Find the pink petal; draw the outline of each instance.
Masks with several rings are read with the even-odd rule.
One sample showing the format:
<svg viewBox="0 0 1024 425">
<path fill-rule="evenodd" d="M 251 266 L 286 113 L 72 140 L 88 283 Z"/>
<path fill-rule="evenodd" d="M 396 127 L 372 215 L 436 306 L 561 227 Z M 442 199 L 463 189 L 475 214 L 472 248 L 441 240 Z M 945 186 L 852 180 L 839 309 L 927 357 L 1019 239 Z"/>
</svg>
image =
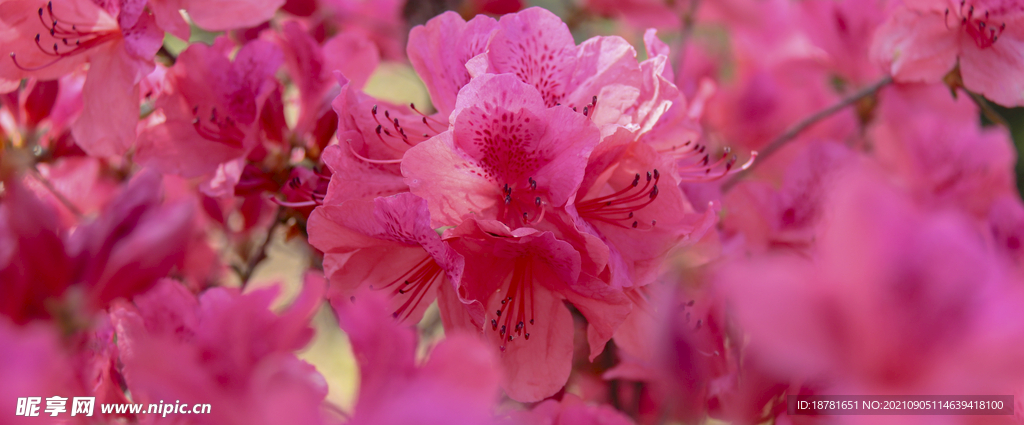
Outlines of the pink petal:
<svg viewBox="0 0 1024 425">
<path fill-rule="evenodd" d="M 72 126 L 72 132 L 78 145 L 90 155 L 103 157 L 110 156 L 118 156 L 130 149 L 135 142 L 137 125 L 139 118 L 139 89 L 136 83 L 139 78 L 139 69 L 135 61 L 125 56 L 122 43 L 114 43 L 105 47 L 105 52 L 92 55 L 88 75 L 82 91 L 83 109 L 81 114 Z"/>
<path fill-rule="evenodd" d="M 533 86 L 540 92 L 546 105 L 552 106 L 563 101 L 568 89 L 564 84 L 571 79 L 577 48 L 569 30 L 559 17 L 544 9 L 537 7 L 532 7 L 515 14 L 504 15 L 499 21 L 500 30 L 496 31 L 488 45 L 487 57 L 490 65 L 489 73 L 514 73 L 524 82 Z"/>
<path fill-rule="evenodd" d="M 424 25 L 415 27 L 410 31 L 407 49 L 409 59 L 417 73 L 423 80 L 427 88 L 434 106 L 443 116 L 447 116 L 454 108 L 459 90 L 469 82 L 470 76 L 466 69 L 465 63 L 484 51 L 491 32 L 497 26 L 497 22 L 492 18 L 480 14 L 467 23 L 455 12 L 446 12 L 433 18 Z"/>
<path fill-rule="evenodd" d="M 284 4 L 286 0 L 181 0 L 183 7 L 197 26 L 210 31 L 222 31 L 256 26 L 270 19 L 278 9 Z"/>
<path fill-rule="evenodd" d="M 182 4 L 182 0 L 149 0 L 148 5 L 158 26 L 162 29 L 183 40 L 189 40 L 191 31 L 191 28 L 179 12 L 183 8 Z"/>
<path fill-rule="evenodd" d="M 1024 16 L 1007 23 L 1006 29 L 994 44 L 985 49 L 979 49 L 972 39 L 966 36 L 961 39 L 960 71 L 966 88 L 974 92 L 982 94 L 994 102 L 1007 107 L 1024 106 L 1024 78 L 1020 78 L 1024 71 Z"/>
<path fill-rule="evenodd" d="M 565 385 L 572 368 L 573 334 L 574 330 L 571 315 L 562 302 L 562 298 L 548 290 L 539 288 L 534 293 L 533 308 L 538 317 L 543 317 L 541 326 L 531 327 L 530 339 L 517 344 L 511 342 L 501 356 L 501 362 L 505 375 L 502 385 L 509 397 L 520 402 L 532 402 L 541 400 L 556 393 Z M 488 329 L 485 333 L 492 344 L 504 344 L 498 334 Z"/>
<path fill-rule="evenodd" d="M 891 73 L 896 80 L 907 82 L 937 82 L 955 66 L 958 50 L 958 31 L 947 28 L 943 21 L 943 14 L 939 12 L 923 12 L 901 8 L 893 13 L 876 31 L 871 50 L 872 59 Z"/>
</svg>

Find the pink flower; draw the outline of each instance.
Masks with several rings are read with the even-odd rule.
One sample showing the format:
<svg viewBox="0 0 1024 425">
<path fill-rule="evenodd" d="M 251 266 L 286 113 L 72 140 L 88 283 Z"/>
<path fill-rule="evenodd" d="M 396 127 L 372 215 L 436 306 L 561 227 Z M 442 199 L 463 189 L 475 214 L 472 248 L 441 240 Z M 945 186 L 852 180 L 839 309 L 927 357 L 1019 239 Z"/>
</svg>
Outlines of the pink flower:
<svg viewBox="0 0 1024 425">
<path fill-rule="evenodd" d="M 947 73 L 958 67 L 964 86 L 971 91 L 982 94 L 993 101 L 1006 106 L 1024 106 L 1024 82 L 1019 76 L 1024 69 L 1024 27 L 1019 23 L 1024 16 L 1024 7 L 1017 2 L 1005 0 L 977 0 L 957 2 L 952 0 L 914 0 L 904 2 L 876 32 L 871 52 L 873 59 L 887 69 L 898 82 L 940 82 Z"/>
<path fill-rule="evenodd" d="M 796 155 L 783 173 L 781 186 L 777 189 L 765 181 L 749 180 L 739 184 L 724 197 L 724 209 L 730 212 L 722 219 L 722 227 L 725 234 L 731 237 L 742 237 L 742 249 L 749 252 L 761 252 L 779 249 L 788 249 L 803 253 L 814 244 L 816 228 L 823 218 L 826 198 L 830 185 L 843 175 L 844 169 L 857 162 L 860 158 L 845 146 L 830 142 L 810 143 Z"/>
<path fill-rule="evenodd" d="M 145 0 L 137 0 L 99 5 L 87 0 L 59 0 L 52 2 L 37 0 L 14 0 L 0 5 L 0 39 L 10 57 L 0 61 L 0 85 L 25 78 L 54 79 L 70 73 L 88 62 L 89 70 L 82 93 L 84 107 L 72 130 L 76 141 L 86 152 L 96 156 L 120 155 L 129 149 L 135 141 L 140 99 L 139 83 L 153 68 L 152 58 L 161 46 L 163 35 L 150 14 L 144 10 Z"/>
<path fill-rule="evenodd" d="M 476 77 L 485 73 L 514 75 L 540 92 L 546 106 L 566 105 L 587 116 L 600 125 L 612 123 L 626 125 L 631 123 L 641 125 L 649 111 L 639 98 L 643 79 L 634 48 L 621 37 L 593 37 L 577 46 L 565 23 L 556 15 L 538 6 L 514 14 L 504 15 L 487 44 L 485 52 L 467 62 L 466 66 L 471 76 Z"/>
<path fill-rule="evenodd" d="M 244 295 L 233 289 L 215 288 L 204 292 L 198 299 L 177 282 L 165 279 L 151 291 L 135 298 L 134 306 L 124 303 L 111 310 L 111 320 L 117 330 L 119 351 L 128 388 L 136 403 L 155 403 L 159 400 L 180 400 L 184 403 L 208 403 L 212 405 L 210 415 L 196 415 L 194 420 L 209 424 L 281 423 L 293 421 L 304 423 L 325 423 L 320 408 L 327 391 L 323 377 L 310 365 L 296 358 L 293 352 L 305 346 L 314 333 L 307 323 L 322 301 L 323 279 L 308 276 L 303 291 L 289 309 L 279 316 L 268 309 L 277 295 L 276 289 L 260 290 Z"/>
<path fill-rule="evenodd" d="M 160 27 L 181 39 L 188 40 L 190 33 L 190 27 L 179 11 L 185 10 L 191 20 L 196 26 L 211 31 L 222 31 L 256 26 L 272 18 L 277 10 L 284 4 L 286 0 L 219 0 L 214 2 L 201 0 L 147 0 L 148 6 Z"/>
<path fill-rule="evenodd" d="M 84 216 L 99 215 L 117 194 L 119 189 L 117 180 L 104 174 L 103 160 L 91 157 L 79 156 L 62 158 L 51 163 L 37 165 L 41 176 L 47 179 L 50 185 L 78 210 Z M 27 178 L 24 182 L 26 186 L 32 189 L 39 198 L 56 208 L 63 226 L 69 228 L 78 224 L 80 218 L 59 200 L 53 193 L 37 180 Z"/>
<path fill-rule="evenodd" d="M 43 398 L 37 406 L 38 416 L 49 417 L 44 411 L 46 404 L 45 398 L 55 396 L 66 397 L 69 411 L 73 397 L 92 396 L 77 380 L 76 371 L 70 358 L 63 350 L 55 328 L 39 323 L 23 327 L 15 326 L 5 317 L 0 317 L 0 348 L 0 373 L 4 376 L 5 384 L 0 389 L 0 398 L 10 409 L 4 423 L 15 424 L 36 424 L 46 420 L 38 417 L 17 416 L 13 414 L 19 398 L 30 397 L 39 397 Z M 97 406 L 94 416 L 100 416 Z M 68 423 L 87 423 L 83 420 Z M 84 418 L 81 415 L 77 417 L 69 419 Z"/>
<path fill-rule="evenodd" d="M 404 60 L 402 47 L 408 27 L 405 21 L 404 12 L 407 0 L 384 0 L 369 2 L 358 0 L 320 0 L 321 7 L 333 15 L 328 21 L 345 29 L 346 32 L 371 41 L 376 45 L 383 58 L 390 60 Z"/>
<path fill-rule="evenodd" d="M 447 301 L 454 298 L 454 284 L 460 280 L 464 259 L 445 243 L 430 225 L 430 217 L 425 201 L 409 192 L 387 197 L 379 197 L 374 200 L 353 200 L 340 204 L 326 203 L 314 210 L 307 226 L 310 244 L 324 252 L 324 269 L 332 284 L 329 298 L 333 301 L 346 300 L 360 289 L 366 287 L 387 292 L 390 296 L 389 306 L 395 317 L 404 323 L 418 323 L 427 307 L 437 298 L 443 311 L 453 308 L 462 309 L 461 303 L 451 306 L 447 305 Z M 440 292 L 449 296 L 437 297 Z"/>
<path fill-rule="evenodd" d="M 381 293 L 363 291 L 351 298 L 340 299 L 333 304 L 341 326 L 348 336 L 360 370 L 360 385 L 358 399 L 350 424 L 390 425 L 409 424 L 437 425 L 454 423 L 472 425 L 498 423 L 492 415 L 499 392 L 500 373 L 493 351 L 473 336 L 460 333 L 450 333 L 433 349 L 425 363 L 416 360 L 417 343 L 414 329 L 400 325 L 391 318 L 388 302 Z"/>
<path fill-rule="evenodd" d="M 450 114 L 456 108 L 456 99 L 460 89 L 470 81 L 470 75 L 466 68 L 466 62 L 485 51 L 490 35 L 497 26 L 497 22 L 492 18 L 480 14 L 467 22 L 454 12 L 445 12 L 431 19 L 424 25 L 416 26 L 410 31 L 407 49 L 409 60 L 427 88 L 434 106 L 442 117 Z"/>
<path fill-rule="evenodd" d="M 331 193 L 338 203 L 348 199 L 358 199 L 389 195 L 408 191 L 408 187 L 403 180 L 399 164 L 408 149 L 447 129 L 448 125 L 440 113 L 427 116 L 413 104 L 400 106 L 372 98 L 361 91 L 344 76 L 339 74 L 338 78 L 341 85 L 341 92 L 332 103 L 338 118 L 338 135 L 339 145 L 327 147 L 323 156 L 325 164 L 329 166 L 336 177 Z"/>
<path fill-rule="evenodd" d="M 158 110 L 141 132 L 136 160 L 167 173 L 177 174 L 187 177 L 206 176 L 204 191 L 215 196 L 231 194 L 242 172 L 241 160 L 259 143 L 260 115 L 264 102 L 278 84 L 273 75 L 282 62 L 282 54 L 272 43 L 258 40 L 248 43 L 239 50 L 232 62 L 227 56 L 233 47 L 226 38 L 220 38 L 212 47 L 197 42 L 182 52 L 168 76 L 169 88 L 154 104 Z"/>
<path fill-rule="evenodd" d="M 1012 281 L 998 259 L 983 245 L 970 225 L 958 214 L 922 210 L 876 176 L 862 171 L 833 186 L 828 217 L 819 230 L 817 249 L 807 257 L 788 255 L 769 256 L 723 265 L 720 286 L 729 296 L 740 323 L 750 335 L 750 351 L 757 354 L 778 374 L 813 379 L 840 393 L 873 394 L 913 394 L 998 391 L 1018 383 L 1022 372 L 1017 361 L 1023 348 L 1019 316 L 1021 297 L 1018 282 Z"/>
<path fill-rule="evenodd" d="M 37 199 L 16 180 L 5 181 L 5 198 L 0 214 L 0 274 L 9 293 L 0 304 L 0 311 L 17 323 L 50 318 L 53 313 L 68 313 L 88 315 L 93 311 L 105 308 L 113 299 L 131 296 L 147 289 L 182 260 L 191 224 L 192 210 L 190 205 L 182 203 L 159 205 L 160 176 L 144 172 L 130 184 L 105 208 L 96 220 L 80 224 L 71 235 L 58 221 L 54 210 Z M 59 301 L 72 286 L 82 288 L 85 296 L 80 295 L 66 308 L 84 308 L 85 312 L 73 311 L 56 312 L 45 306 Z"/>
<path fill-rule="evenodd" d="M 528 411 L 513 412 L 512 418 L 519 423 L 526 424 L 551 423 L 561 425 L 588 425 L 592 424 L 609 425 L 630 425 L 634 422 L 623 413 L 610 406 L 587 403 L 573 394 L 566 394 L 561 401 L 549 399 L 538 404 Z"/>
<path fill-rule="evenodd" d="M 886 18 L 888 0 L 871 0 L 867 2 L 852 0 L 841 1 L 811 1 L 798 3 L 796 12 L 799 27 L 809 40 L 825 52 L 825 65 L 843 79 L 843 83 L 851 83 L 859 85 L 872 83 L 880 77 L 881 71 L 868 59 L 874 32 Z"/>
<path fill-rule="evenodd" d="M 469 220 L 455 228 L 447 230 L 444 236 L 454 250 L 465 257 L 465 267 L 458 291 L 459 296 L 484 307 L 484 314 L 470 309 L 471 320 L 463 324 L 478 332 L 482 329 L 485 339 L 501 350 L 501 361 L 505 375 L 502 385 L 509 397 L 524 402 L 537 401 L 554 394 L 565 385 L 571 371 L 573 346 L 573 320 L 563 302 L 570 302 L 589 322 L 587 336 L 590 343 L 591 360 L 599 354 L 607 341 L 629 311 L 631 305 L 621 291 L 594 277 L 582 272 L 582 254 L 567 242 L 557 239 L 553 233 L 529 228 L 511 229 L 495 220 Z"/>
<path fill-rule="evenodd" d="M 633 134 L 620 127 L 615 134 L 606 137 L 590 156 L 584 178 L 574 200 L 567 208 L 577 228 L 601 238 L 611 250 L 610 264 L 613 283 L 620 287 L 641 286 L 651 281 L 660 271 L 666 252 L 682 243 L 695 243 L 717 220 L 714 210 L 708 207 L 703 214 L 696 212 L 678 186 L 670 159 L 664 158 L 646 144 L 633 142 Z"/>
<path fill-rule="evenodd" d="M 582 178 L 587 157 L 599 139 L 599 129 L 584 116 L 564 106 L 546 107 L 539 92 L 511 75 L 485 75 L 473 79 L 462 91 L 452 117 L 452 128 L 408 150 L 402 160 L 402 172 L 411 191 L 427 200 L 433 222 L 442 225 L 457 225 L 468 213 L 483 218 L 498 219 L 516 228 L 542 219 L 546 209 L 563 207 L 576 190 Z"/>
<path fill-rule="evenodd" d="M 379 53 L 374 45 L 367 40 L 354 34 L 339 34 L 325 41 L 321 46 L 297 20 L 284 23 L 278 37 L 278 42 L 284 55 L 284 64 L 300 93 L 299 118 L 293 132 L 303 134 L 312 131 L 317 121 L 324 113 L 329 111 L 329 94 L 333 95 L 332 88 L 336 90 L 336 80 L 333 73 L 339 71 L 349 79 L 352 86 L 357 89 L 362 88 L 379 62 Z"/>
<path fill-rule="evenodd" d="M 918 198 L 926 204 L 956 207 L 979 218 L 986 217 L 994 200 L 1003 195 L 1016 193 L 1014 167 L 1017 156 L 1007 130 L 998 127 L 982 128 L 978 122 L 979 108 L 967 98 L 952 99 L 947 89 L 937 85 L 905 84 L 886 89 L 882 94 L 883 99 L 877 111 L 876 123 L 868 134 L 872 139 L 876 157 L 893 174 L 895 179 L 910 187 Z"/>
<path fill-rule="evenodd" d="M 577 47 L 568 29 L 559 17 L 544 9 L 534 7 L 512 14 L 505 15 L 497 22 L 481 15 L 466 23 L 455 13 L 444 13 L 410 32 L 409 57 L 418 73 L 422 77 L 439 112 L 446 117 L 454 108 L 459 90 L 473 78 L 486 74 L 512 74 L 539 91 L 546 106 L 567 105 L 589 117 L 599 125 L 613 123 L 642 125 L 645 118 L 653 123 L 664 108 L 652 110 L 639 99 L 643 79 L 634 48 L 621 37 L 592 37 Z M 457 46 L 454 52 L 448 46 Z"/>
</svg>

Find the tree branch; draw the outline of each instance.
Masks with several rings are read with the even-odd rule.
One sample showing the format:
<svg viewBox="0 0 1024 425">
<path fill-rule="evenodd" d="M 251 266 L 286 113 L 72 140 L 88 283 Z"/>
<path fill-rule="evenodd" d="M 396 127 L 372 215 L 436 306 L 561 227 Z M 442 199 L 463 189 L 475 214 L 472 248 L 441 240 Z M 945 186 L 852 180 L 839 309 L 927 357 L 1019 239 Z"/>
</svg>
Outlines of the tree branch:
<svg viewBox="0 0 1024 425">
<path fill-rule="evenodd" d="M 842 99 L 838 102 L 804 119 L 792 126 L 779 136 L 767 144 L 763 150 L 759 151 L 757 160 L 749 168 L 734 175 L 722 185 L 722 193 L 728 191 L 744 178 L 751 173 L 754 168 L 776 152 L 807 128 L 855 103 L 864 98 L 874 94 L 879 90 L 893 82 L 892 77 L 888 76 Z"/>
</svg>

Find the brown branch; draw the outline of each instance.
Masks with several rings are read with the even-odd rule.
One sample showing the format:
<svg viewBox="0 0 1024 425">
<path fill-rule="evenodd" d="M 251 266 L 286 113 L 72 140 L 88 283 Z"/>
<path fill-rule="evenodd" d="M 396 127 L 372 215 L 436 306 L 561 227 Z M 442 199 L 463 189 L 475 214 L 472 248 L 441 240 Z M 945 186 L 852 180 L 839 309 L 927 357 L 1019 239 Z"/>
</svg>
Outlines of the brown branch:
<svg viewBox="0 0 1024 425">
<path fill-rule="evenodd" d="M 962 90 L 967 93 L 974 103 L 978 106 L 985 117 L 991 122 L 995 124 L 1000 125 L 1009 129 L 1009 125 L 1005 119 L 995 110 L 987 99 L 978 94 L 965 89 Z"/>
<path fill-rule="evenodd" d="M 690 0 L 689 7 L 685 14 L 680 17 L 680 21 L 681 33 L 677 48 L 676 72 L 680 74 L 683 72 L 683 67 L 685 63 L 686 50 L 686 46 L 692 36 L 696 22 L 696 14 L 700 5 L 700 0 Z"/>
<path fill-rule="evenodd" d="M 35 166 L 32 166 L 27 173 L 40 183 L 66 208 L 80 220 L 83 216 L 83 212 L 53 186 L 51 182 L 41 174 Z"/>
<path fill-rule="evenodd" d="M 888 76 L 842 99 L 838 102 L 827 108 L 817 112 L 795 124 L 782 134 L 767 144 L 763 150 L 759 151 L 757 159 L 749 168 L 734 175 L 722 185 L 722 193 L 728 191 L 749 174 L 759 164 L 763 162 L 807 128 L 855 103 L 864 98 L 872 95 L 892 82 L 892 78 Z"/>
<path fill-rule="evenodd" d="M 264 240 L 260 245 L 257 251 L 250 256 L 247 262 L 245 269 L 235 268 L 238 273 L 241 281 L 241 287 L 244 289 L 259 263 L 266 259 L 266 250 L 273 238 L 274 232 L 279 225 L 284 222 L 286 208 L 279 206 L 272 222 L 268 228 L 266 236 Z"/>
</svg>

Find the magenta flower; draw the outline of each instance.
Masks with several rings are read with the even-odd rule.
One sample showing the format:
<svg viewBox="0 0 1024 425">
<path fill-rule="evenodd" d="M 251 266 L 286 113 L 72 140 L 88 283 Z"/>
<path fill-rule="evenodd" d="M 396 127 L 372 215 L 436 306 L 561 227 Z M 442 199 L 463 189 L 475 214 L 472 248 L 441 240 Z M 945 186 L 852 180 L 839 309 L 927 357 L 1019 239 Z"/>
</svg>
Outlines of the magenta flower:
<svg viewBox="0 0 1024 425">
<path fill-rule="evenodd" d="M 591 358 L 595 358 L 629 311 L 631 305 L 622 292 L 595 278 L 582 272 L 582 254 L 567 242 L 557 239 L 553 233 L 529 228 L 511 229 L 495 220 L 469 220 L 445 233 L 444 238 L 454 250 L 465 257 L 465 267 L 458 291 L 459 296 L 484 306 L 484 314 L 471 310 L 471 323 L 463 324 L 478 332 L 482 329 L 485 339 L 501 350 L 501 362 L 505 375 L 502 385 L 509 397 L 523 402 L 536 401 L 552 395 L 565 385 L 571 369 L 573 346 L 573 320 L 563 301 L 569 302 L 585 316 L 589 323 L 587 334 L 591 350 Z"/>
<path fill-rule="evenodd" d="M 778 189 L 763 181 L 744 181 L 724 197 L 725 209 L 731 212 L 722 219 L 722 229 L 728 237 L 743 237 L 743 249 L 752 252 L 761 252 L 780 249 L 804 252 L 813 245 L 816 230 L 824 215 L 826 197 L 830 185 L 843 175 L 846 168 L 862 159 L 849 149 L 837 143 L 827 142 L 812 143 L 797 153 L 784 172 Z"/>
<path fill-rule="evenodd" d="M 183 18 L 180 11 L 185 10 L 192 22 L 199 27 L 211 31 L 222 31 L 256 26 L 272 18 L 277 10 L 284 4 L 286 0 L 219 0 L 215 1 L 197 0 L 146 0 L 147 5 L 161 28 L 182 39 L 188 40 L 190 33 L 189 25 Z"/>
<path fill-rule="evenodd" d="M 37 199 L 17 181 L 5 181 L 5 197 L 0 213 L 0 274 L 7 294 L 0 303 L 0 311 L 17 323 L 24 323 L 34 319 L 49 319 L 53 313 L 82 313 L 87 315 L 104 308 L 114 299 L 132 296 L 147 289 L 183 259 L 185 246 L 189 239 L 193 212 L 190 204 L 181 203 L 160 206 L 160 178 L 152 173 L 144 173 L 123 189 L 120 195 L 109 203 L 96 220 L 80 224 L 72 234 L 58 221 L 54 210 Z M 56 312 L 46 306 L 57 301 L 72 287 L 80 287 L 84 292 L 85 312 Z"/>
<path fill-rule="evenodd" d="M 952 99 L 943 87 L 935 85 L 908 84 L 896 86 L 883 92 L 885 100 L 878 109 L 878 119 L 871 132 L 876 156 L 883 165 L 893 173 L 895 178 L 909 186 L 922 202 L 945 206 L 953 206 L 980 218 L 986 217 L 995 198 L 1016 192 L 1013 170 L 1016 158 L 1008 132 L 1001 128 L 983 128 L 977 123 L 978 109 L 968 98 Z"/>
<path fill-rule="evenodd" d="M 138 0 L 100 5 L 87 0 L 59 0 L 55 2 L 38 0 L 5 1 L 0 7 L 0 44 L 5 45 L 4 54 L 9 56 L 0 61 L 0 92 L 5 92 L 4 87 L 17 88 L 16 83 L 23 78 L 54 79 L 70 73 L 88 62 L 89 70 L 82 92 L 83 106 L 82 113 L 71 127 L 76 141 L 86 152 L 98 156 L 121 155 L 134 144 L 139 114 L 140 81 L 153 70 L 153 57 L 161 46 L 163 35 L 150 14 L 144 10 L 145 0 Z"/>
<path fill-rule="evenodd" d="M 284 65 L 299 91 L 299 117 L 293 131 L 302 134 L 312 131 L 317 122 L 325 113 L 329 113 L 330 96 L 334 95 L 337 81 L 333 72 L 340 72 L 350 80 L 353 87 L 359 89 L 363 87 L 380 60 L 379 53 L 374 45 L 365 39 L 353 34 L 339 34 L 319 44 L 298 21 L 289 21 L 284 24 L 277 41 L 284 55 Z"/>
<path fill-rule="evenodd" d="M 331 169 L 335 176 L 332 180 L 337 181 L 331 190 L 338 203 L 348 199 L 358 199 L 385 196 L 408 191 L 408 187 L 403 180 L 399 163 L 408 149 L 449 128 L 445 118 L 439 113 L 428 116 L 411 104 L 407 106 L 399 106 L 375 99 L 358 90 L 358 85 L 351 82 L 343 75 L 338 75 L 341 91 L 331 104 L 338 117 L 338 146 L 328 146 L 324 154 L 324 161 Z"/>
<path fill-rule="evenodd" d="M 158 110 L 140 133 L 136 160 L 168 173 L 190 177 L 205 176 L 204 191 L 215 196 L 231 194 L 240 177 L 243 167 L 241 161 L 260 141 L 260 113 L 265 101 L 278 83 L 272 77 L 282 62 L 282 54 L 272 43 L 258 40 L 243 45 L 231 62 L 228 55 L 233 46 L 226 38 L 221 38 L 212 46 L 193 44 L 179 56 L 175 65 L 168 73 L 167 91 L 156 102 L 155 106 Z"/>
<path fill-rule="evenodd" d="M 28 397 L 32 394 L 38 394 L 31 397 L 50 397 L 56 395 L 68 398 L 70 404 L 71 397 L 93 395 L 87 391 L 87 387 L 78 382 L 73 362 L 66 353 L 61 345 L 57 329 L 50 326 L 37 323 L 26 327 L 15 326 L 6 317 L 0 317 L 0 346 L 5 347 L 0 352 L 0 372 L 5 378 L 6 383 L 0 390 L 0 399 L 12 406 L 16 406 L 19 398 Z M 43 418 L 14 416 L 14 407 L 10 407 L 11 413 L 4 423 L 17 424 L 30 424 L 44 422 Z M 43 400 L 38 407 L 38 413 L 42 416 L 47 403 Z"/>
<path fill-rule="evenodd" d="M 279 291 L 265 288 L 242 296 L 237 290 L 222 288 L 209 289 L 197 298 L 176 281 L 164 280 L 151 291 L 135 298 L 134 305 L 122 304 L 111 310 L 111 320 L 117 330 L 119 351 L 128 388 L 136 403 L 155 403 L 159 400 L 177 400 L 212 404 L 211 414 L 195 416 L 197 421 L 210 424 L 279 423 L 294 421 L 305 423 L 326 423 L 319 409 L 327 391 L 323 377 L 310 365 L 296 358 L 293 352 L 305 346 L 314 333 L 307 323 L 322 301 L 324 281 L 310 275 L 299 298 L 280 316 L 268 309 Z"/>
<path fill-rule="evenodd" d="M 551 399 L 546 400 L 534 406 L 532 410 L 514 412 L 512 417 L 515 422 L 523 424 L 530 424 L 549 423 L 561 425 L 587 425 L 591 424 L 610 425 L 630 425 L 634 422 L 623 413 L 610 406 L 587 403 L 573 394 L 566 394 L 560 401 Z"/>
<path fill-rule="evenodd" d="M 497 22 L 492 18 L 480 14 L 467 22 L 454 12 L 447 12 L 434 17 L 424 25 L 413 28 L 410 32 L 407 50 L 410 61 L 427 88 L 434 106 L 443 117 L 455 110 L 458 92 L 470 81 L 470 75 L 466 68 L 466 62 L 485 51 L 491 33 L 497 26 Z"/>
<path fill-rule="evenodd" d="M 896 9 L 876 32 L 871 52 L 874 60 L 887 69 L 898 82 L 937 82 L 957 66 L 965 87 L 1005 106 L 1024 106 L 1024 81 L 1019 77 L 1024 69 L 1024 29 L 1019 23 L 1024 16 L 1024 6 L 1013 0 L 977 0 L 956 2 L 952 0 L 915 0 L 904 2 L 904 6 Z"/>
<path fill-rule="evenodd" d="M 1007 385 L 1018 385 L 1022 371 L 1017 361 L 1024 346 L 1019 319 L 1020 290 L 997 258 L 990 255 L 970 225 L 955 213 L 923 211 L 877 177 L 863 171 L 834 186 L 829 215 L 819 233 L 817 248 L 809 257 L 790 255 L 765 257 L 733 263 L 723 268 L 721 286 L 729 295 L 740 322 L 750 334 L 752 350 L 778 373 L 820 381 L 836 391 L 863 394 L 918 394 L 1007 390 Z"/>
<path fill-rule="evenodd" d="M 474 79 L 461 91 L 452 120 L 451 129 L 408 150 L 402 162 L 402 172 L 411 191 L 427 200 L 434 224 L 457 225 L 467 215 L 500 220 L 516 228 L 540 221 L 548 208 L 562 208 L 579 186 L 588 155 L 598 142 L 599 131 L 587 117 L 564 106 L 546 107 L 539 92 L 511 75 L 485 75 Z"/>
<path fill-rule="evenodd" d="M 614 134 L 606 137 L 590 156 L 585 175 L 579 190 L 567 209 L 577 228 L 601 238 L 609 246 L 612 283 L 619 287 L 641 286 L 650 282 L 661 271 L 661 265 L 668 250 L 681 244 L 697 242 L 717 220 L 714 209 L 708 208 L 702 213 L 697 213 L 680 189 L 672 171 L 672 161 L 661 156 L 645 143 L 632 142 L 634 134 L 621 128 Z M 659 170 L 671 170 L 663 173 Z"/>
<path fill-rule="evenodd" d="M 427 307 L 437 298 L 443 310 L 464 308 L 461 304 L 449 306 L 446 301 L 454 298 L 454 285 L 460 280 L 464 259 L 445 243 L 430 225 L 430 217 L 425 201 L 409 192 L 387 197 L 379 197 L 374 200 L 353 200 L 340 204 L 332 204 L 330 198 L 311 214 L 308 226 L 311 245 L 324 252 L 324 270 L 332 285 L 328 297 L 334 302 L 346 300 L 360 289 L 366 287 L 387 292 L 390 296 L 389 306 L 395 317 L 404 323 L 418 323 Z M 439 293 L 449 294 L 438 298 Z"/>
<path fill-rule="evenodd" d="M 349 424 L 396 425 L 412 424 L 437 425 L 453 423 L 475 425 L 499 423 L 492 415 L 499 393 L 500 372 L 493 351 L 472 335 L 451 332 L 433 349 L 425 362 L 416 362 L 416 335 L 413 329 L 397 324 L 391 317 L 388 302 L 381 293 L 363 291 L 350 298 L 339 299 L 334 305 L 341 327 L 347 333 L 360 369 L 360 385 L 358 399 Z"/>
<path fill-rule="evenodd" d="M 545 9 L 534 7 L 516 13 L 505 15 L 496 23 L 493 19 L 479 16 L 468 22 L 453 13 L 442 14 L 410 33 L 409 58 L 427 86 L 435 106 L 445 117 L 454 109 L 459 90 L 473 78 L 486 74 L 512 74 L 537 90 L 548 107 L 564 104 L 589 117 L 599 125 L 614 123 L 625 125 L 632 123 L 642 125 L 645 119 L 653 123 L 664 109 L 651 108 L 644 99 L 637 100 L 644 84 L 634 48 L 621 37 L 594 37 L 577 46 L 565 24 L 555 15 Z"/>
</svg>

